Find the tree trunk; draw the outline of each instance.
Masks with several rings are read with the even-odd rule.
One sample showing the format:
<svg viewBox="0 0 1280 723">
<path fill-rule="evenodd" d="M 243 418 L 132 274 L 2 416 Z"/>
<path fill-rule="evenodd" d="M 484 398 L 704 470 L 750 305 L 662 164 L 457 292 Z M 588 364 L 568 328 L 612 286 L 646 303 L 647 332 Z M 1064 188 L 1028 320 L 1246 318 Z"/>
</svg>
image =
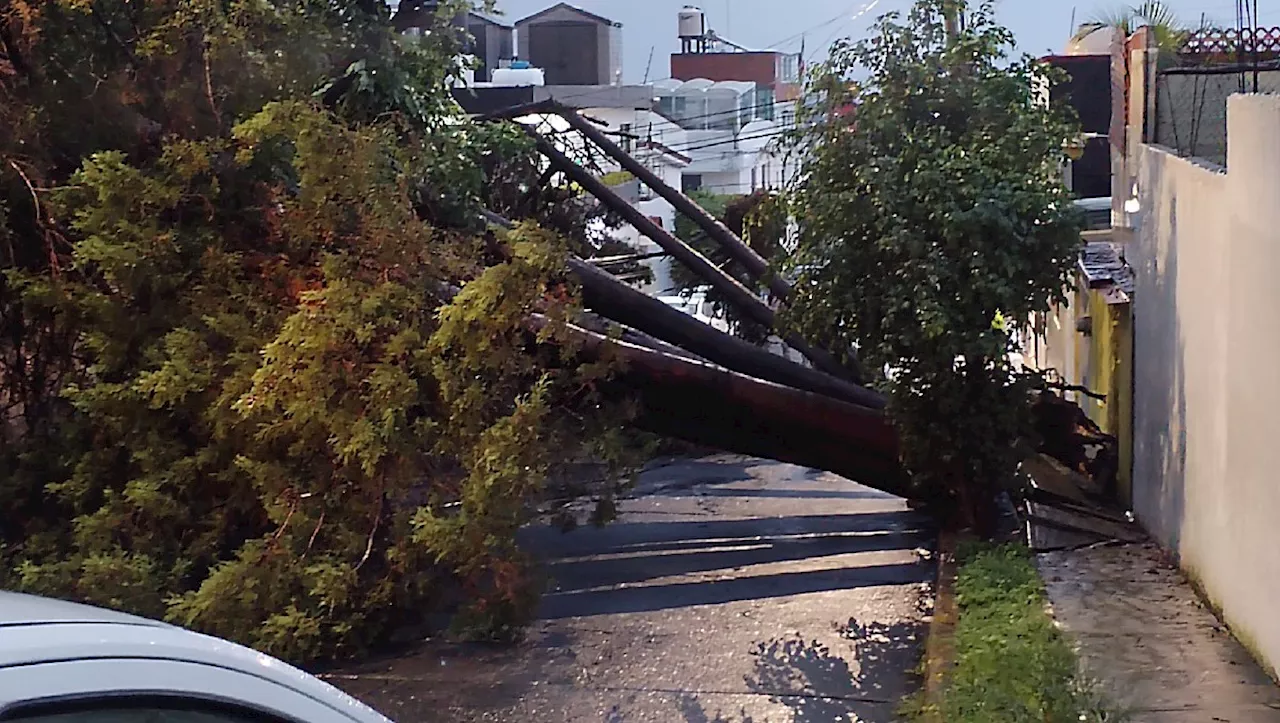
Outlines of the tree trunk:
<svg viewBox="0 0 1280 723">
<path fill-rule="evenodd" d="M 614 381 L 620 393 L 636 394 L 642 409 L 635 424 L 645 430 L 697 444 L 830 471 L 887 493 L 903 496 L 911 494 L 899 462 L 897 434 L 881 412 L 793 388 L 775 384 L 633 344 L 612 340 L 580 327 L 572 330 L 585 343 L 584 353 L 596 359 L 608 349 L 625 361 Z"/>
<path fill-rule="evenodd" d="M 582 285 L 584 302 L 596 313 L 621 324 L 632 327 L 733 371 L 873 409 L 883 409 L 885 405 L 883 395 L 818 370 L 806 367 L 713 328 L 689 315 L 618 281 L 608 274 L 580 260 L 572 259 L 569 267 Z"/>
</svg>

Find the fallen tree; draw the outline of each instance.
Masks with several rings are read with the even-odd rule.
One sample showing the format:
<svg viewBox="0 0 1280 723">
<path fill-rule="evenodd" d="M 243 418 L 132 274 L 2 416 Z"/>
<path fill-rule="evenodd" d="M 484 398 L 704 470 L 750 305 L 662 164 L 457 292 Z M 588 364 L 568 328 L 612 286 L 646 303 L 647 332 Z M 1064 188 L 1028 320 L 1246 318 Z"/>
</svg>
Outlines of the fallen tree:
<svg viewBox="0 0 1280 723">
<path fill-rule="evenodd" d="M 592 265 L 588 219 L 604 217 L 569 187 L 553 187 L 534 141 L 509 124 L 477 122 L 462 115 L 449 96 L 461 39 L 444 25 L 416 41 L 395 34 L 387 5 L 373 0 L 329 5 L 273 0 L 234 12 L 193 0 L 10 5 L 22 11 L 0 13 L 0 494 L 7 525 L 0 532 L 0 582 L 9 587 L 104 604 L 174 621 L 300 661 L 356 653 L 462 592 L 473 632 L 510 636 L 531 611 L 536 589 L 515 538 L 552 474 L 577 459 L 627 467 L 626 425 L 717 447 L 828 469 L 891 492 L 915 495 L 898 463 L 903 445 L 877 393 L 849 382 L 849 372 L 796 333 L 785 337 L 818 368 L 801 366 L 722 334 L 628 287 Z M 543 142 L 554 168 L 589 187 L 611 211 L 659 240 L 762 324 L 777 329 L 775 309 L 682 242 L 664 233 Z M 475 222 L 484 207 L 534 221 L 493 235 Z M 607 509 L 617 478 L 583 492 Z M 443 3 L 446 15 L 466 8 L 460 1 Z"/>
<path fill-rule="evenodd" d="M 884 398 L 875 392 L 817 370 L 808 368 L 715 329 L 680 311 L 621 282 L 609 274 L 580 259 L 572 257 L 568 261 L 568 269 L 582 288 L 584 304 L 600 316 L 654 337 L 723 367 L 750 376 L 875 409 L 884 408 Z M 515 224 L 491 212 L 484 212 L 485 221 L 505 229 L 514 228 Z"/>
<path fill-rule="evenodd" d="M 549 160 L 552 168 L 560 171 L 641 233 L 652 240 L 710 286 L 718 291 L 726 301 L 747 318 L 767 329 L 775 329 L 784 342 L 801 353 L 816 367 L 829 374 L 856 382 L 859 378 L 858 373 L 842 365 L 829 353 L 811 344 L 797 334 L 778 328 L 776 311 L 737 280 L 713 264 L 703 255 L 648 218 L 635 207 L 620 197 L 588 170 L 568 157 L 552 143 L 532 129 L 525 129 L 535 140 L 539 152 Z"/>
<path fill-rule="evenodd" d="M 582 359 L 570 335 L 530 345 L 525 321 L 536 310 L 562 326 L 581 310 L 572 285 L 564 283 L 566 257 L 590 255 L 589 239 L 531 224 L 496 246 L 474 223 L 478 207 L 524 195 L 540 175 L 531 142 L 515 127 L 470 122 L 448 94 L 462 37 L 444 27 L 416 41 L 395 34 L 384 2 L 320 4 L 275 0 L 227 9 L 194 0 L 9 3 L 0 12 L 0 511 L 0 583 L 3 587 L 93 602 L 180 623 L 296 660 L 348 655 L 387 639 L 393 629 L 462 598 L 475 634 L 508 635 L 530 611 L 537 590 L 514 536 L 557 466 L 585 457 L 622 469 L 630 400 L 604 394 L 609 365 Z M 538 209 L 580 233 L 594 212 L 580 203 Z M 615 477 L 584 492 L 604 503 L 618 487 Z M 442 301 L 441 284 L 463 288 L 457 299 Z"/>
</svg>

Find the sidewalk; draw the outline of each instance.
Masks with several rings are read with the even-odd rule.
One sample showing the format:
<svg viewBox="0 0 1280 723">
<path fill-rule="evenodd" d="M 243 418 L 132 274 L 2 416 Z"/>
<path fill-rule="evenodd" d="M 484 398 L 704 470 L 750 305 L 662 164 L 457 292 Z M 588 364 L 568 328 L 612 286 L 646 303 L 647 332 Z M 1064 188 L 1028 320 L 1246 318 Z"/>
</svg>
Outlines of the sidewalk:
<svg viewBox="0 0 1280 723">
<path fill-rule="evenodd" d="M 1111 701 L 1135 723 L 1280 723 L 1280 690 L 1203 604 L 1180 572 L 1170 566 L 1153 543 L 1140 543 L 1090 547 L 1042 554 L 1036 558 L 1057 620 L 1078 645 L 1082 663 L 1088 676 L 1100 681 Z"/>
</svg>

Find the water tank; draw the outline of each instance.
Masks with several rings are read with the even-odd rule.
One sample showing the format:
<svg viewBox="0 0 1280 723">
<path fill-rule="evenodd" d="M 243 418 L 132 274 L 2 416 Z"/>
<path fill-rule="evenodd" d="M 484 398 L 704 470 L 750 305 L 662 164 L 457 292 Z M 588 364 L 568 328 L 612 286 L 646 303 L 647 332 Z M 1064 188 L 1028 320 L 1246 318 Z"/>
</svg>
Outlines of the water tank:
<svg viewBox="0 0 1280 723">
<path fill-rule="evenodd" d="M 542 68 L 513 68 L 494 69 L 492 76 L 492 82 L 494 86 L 516 87 L 545 86 L 545 76 Z"/>
<path fill-rule="evenodd" d="M 1119 31 L 1114 26 L 1097 23 L 1088 23 L 1080 26 L 1077 31 L 1067 43 L 1064 54 L 1072 56 L 1079 55 L 1110 55 L 1111 47 Z"/>
<path fill-rule="evenodd" d="M 704 37 L 706 33 L 705 16 L 704 12 L 699 8 L 691 6 L 686 6 L 678 13 L 678 25 L 679 39 L 696 39 Z"/>
</svg>

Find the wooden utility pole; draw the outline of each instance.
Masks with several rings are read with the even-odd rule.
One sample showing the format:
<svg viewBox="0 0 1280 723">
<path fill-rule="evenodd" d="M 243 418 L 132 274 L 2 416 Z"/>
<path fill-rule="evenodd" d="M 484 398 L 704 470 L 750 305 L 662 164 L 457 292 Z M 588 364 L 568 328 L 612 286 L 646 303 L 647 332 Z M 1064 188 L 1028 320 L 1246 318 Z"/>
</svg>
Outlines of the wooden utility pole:
<svg viewBox="0 0 1280 723">
<path fill-rule="evenodd" d="M 562 117 L 576 130 L 599 147 L 608 155 L 697 225 L 754 279 L 767 281 L 770 292 L 780 300 L 786 301 L 791 295 L 791 287 L 785 280 L 772 273 L 767 261 L 738 237 L 726 226 L 680 191 L 668 185 L 650 169 L 616 144 L 589 121 L 572 109 L 555 105 L 554 112 Z"/>
<path fill-rule="evenodd" d="M 551 142 L 531 128 L 524 128 L 536 142 L 539 151 L 555 167 L 642 234 L 653 241 L 702 280 L 723 295 L 725 301 L 746 317 L 770 330 L 777 331 L 784 342 L 800 353 L 818 369 L 844 380 L 857 383 L 861 381 L 859 373 L 842 365 L 828 352 L 814 347 L 797 335 L 777 330 L 775 311 L 756 295 L 696 250 L 655 223 L 582 166 L 570 159 Z"/>
</svg>

